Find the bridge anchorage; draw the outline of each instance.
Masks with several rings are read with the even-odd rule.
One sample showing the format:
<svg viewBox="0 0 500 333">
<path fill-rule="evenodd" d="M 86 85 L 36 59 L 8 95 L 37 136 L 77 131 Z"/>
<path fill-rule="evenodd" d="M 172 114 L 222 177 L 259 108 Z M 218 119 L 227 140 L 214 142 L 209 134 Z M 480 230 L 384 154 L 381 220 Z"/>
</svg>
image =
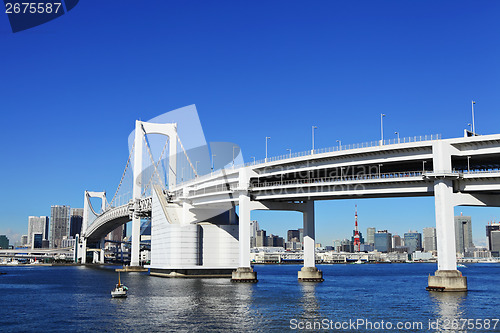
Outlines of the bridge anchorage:
<svg viewBox="0 0 500 333">
<path fill-rule="evenodd" d="M 226 167 L 219 170 L 213 167 L 213 156 L 221 155 L 201 149 L 205 157 L 196 156 L 185 150 L 177 131 L 187 134 L 192 127 L 184 122 L 154 123 L 154 119 L 149 122 L 137 121 L 134 137 L 133 198 L 123 205 L 104 205 L 102 211 L 92 223 L 84 217 L 81 241 L 82 248 L 89 241 L 98 241 L 117 226 L 132 220 L 132 253 L 131 266 L 139 266 L 140 218 L 148 215 L 151 219 L 151 263 L 148 267 L 151 275 L 170 277 L 189 277 L 228 276 L 235 282 L 257 282 L 257 275 L 250 263 L 250 223 L 252 210 L 280 210 L 301 212 L 303 216 L 304 238 L 304 266 L 298 273 L 298 281 L 323 281 L 323 273 L 316 268 L 314 203 L 318 200 L 434 196 L 438 254 L 438 269 L 428 280 L 428 290 L 467 291 L 467 280 L 457 269 L 455 241 L 454 206 L 500 206 L 500 134 L 447 139 L 437 136 L 403 139 L 387 144 L 385 142 L 319 150 L 239 165 L 232 164 L 230 158 L 222 164 Z M 160 161 L 153 158 L 147 136 L 153 132 L 166 136 L 169 148 L 168 167 L 163 174 L 159 171 Z M 143 143 L 151 161 L 151 173 L 146 177 L 142 162 Z M 194 178 L 187 180 L 177 172 L 182 160 L 185 168 L 191 171 Z M 204 176 L 198 176 L 198 162 L 205 158 L 208 162 Z M 187 113 L 197 119 L 196 110 L 192 106 L 173 111 Z"/>
</svg>

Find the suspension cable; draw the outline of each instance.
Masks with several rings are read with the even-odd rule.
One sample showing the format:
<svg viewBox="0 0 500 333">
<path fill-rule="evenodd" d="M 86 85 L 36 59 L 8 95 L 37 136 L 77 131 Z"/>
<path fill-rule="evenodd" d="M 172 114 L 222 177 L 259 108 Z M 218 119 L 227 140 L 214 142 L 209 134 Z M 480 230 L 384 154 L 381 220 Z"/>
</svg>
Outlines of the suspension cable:
<svg viewBox="0 0 500 333">
<path fill-rule="evenodd" d="M 179 135 L 176 135 L 178 141 L 191 167 L 195 175 L 195 177 L 198 177 L 197 171 L 196 170 L 188 156 L 186 150 L 185 150 L 183 145 L 180 139 Z"/>
<path fill-rule="evenodd" d="M 156 163 L 155 170 L 158 167 L 164 154 L 164 153 L 169 142 L 169 138 L 167 136 L 167 139 L 160 156 L 157 163 L 156 161 Z M 151 184 L 153 178 L 155 174 L 156 173 L 152 173 L 152 174 L 142 193 L 142 195 L 144 195 Z M 158 175 L 160 179 L 159 178 L 161 184 L 161 177 L 162 176 Z M 154 160 L 153 163 L 155 163 Z M 148 144 L 147 141 L 146 143 Z M 149 147 L 148 148 L 149 150 Z"/>
<path fill-rule="evenodd" d="M 131 149 L 126 165 L 120 181 L 116 191 L 111 201 L 110 203 L 109 201 L 109 205 L 110 207 L 113 203 L 116 197 L 124 179 L 125 175 L 129 165 L 135 146 L 135 140 L 134 142 Z"/>
</svg>

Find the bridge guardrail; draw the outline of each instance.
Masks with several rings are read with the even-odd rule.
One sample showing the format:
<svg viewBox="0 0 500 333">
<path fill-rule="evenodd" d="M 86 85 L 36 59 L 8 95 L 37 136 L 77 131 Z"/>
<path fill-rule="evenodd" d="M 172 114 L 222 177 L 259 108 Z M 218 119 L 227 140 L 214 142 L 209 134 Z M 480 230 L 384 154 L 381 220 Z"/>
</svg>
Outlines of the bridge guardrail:
<svg viewBox="0 0 500 333">
<path fill-rule="evenodd" d="M 398 172 L 394 173 L 382 173 L 354 175 L 348 175 L 332 177 L 310 178 L 291 180 L 268 182 L 258 183 L 254 183 L 250 186 L 254 188 L 266 187 L 281 186 L 292 185 L 309 184 L 328 183 L 346 181 L 358 181 L 362 180 L 383 179 L 405 178 L 410 177 L 419 177 L 423 175 L 423 170 L 419 171 Z"/>
</svg>

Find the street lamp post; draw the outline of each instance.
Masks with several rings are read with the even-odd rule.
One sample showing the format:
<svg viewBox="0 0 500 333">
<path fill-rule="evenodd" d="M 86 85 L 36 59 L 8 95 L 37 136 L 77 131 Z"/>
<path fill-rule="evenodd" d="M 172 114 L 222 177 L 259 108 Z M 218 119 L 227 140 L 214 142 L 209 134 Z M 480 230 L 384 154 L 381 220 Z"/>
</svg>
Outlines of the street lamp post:
<svg viewBox="0 0 500 333">
<path fill-rule="evenodd" d="M 292 156 L 292 152 L 291 149 L 286 149 L 289 153 L 289 158 L 293 157 Z"/>
<path fill-rule="evenodd" d="M 383 124 L 383 117 L 387 116 L 386 115 L 382 113 L 380 114 L 381 124 L 381 145 L 385 144 L 384 143 L 384 139 Z"/>
<path fill-rule="evenodd" d="M 471 107 L 472 105 L 472 131 L 474 137 L 475 135 L 475 124 L 474 109 L 474 105 L 476 102 L 472 100 Z"/>
<path fill-rule="evenodd" d="M 422 161 L 423 165 L 423 169 L 422 173 L 425 173 L 425 165 L 427 161 Z"/>
<path fill-rule="evenodd" d="M 467 167 L 469 173 L 470 171 L 470 160 L 471 156 L 467 156 Z"/>
<path fill-rule="evenodd" d="M 400 143 L 400 139 L 399 132 L 395 132 L 396 136 L 397 134 L 398 143 Z"/>
<path fill-rule="evenodd" d="M 196 161 L 195 164 L 196 177 L 198 177 L 198 165 L 199 161 Z"/>
<path fill-rule="evenodd" d="M 214 161 L 214 157 L 216 157 L 216 155 L 214 154 L 212 154 L 212 169 L 211 167 L 212 171 L 212 174 L 214 172 L 214 168 L 215 166 Z"/>
<path fill-rule="evenodd" d="M 315 131 L 313 130 L 317 129 L 317 126 L 312 126 L 312 149 L 311 154 L 314 154 L 315 144 L 315 135 L 314 137 Z"/>
<path fill-rule="evenodd" d="M 253 156 L 251 156 L 251 159 L 253 159 L 253 164 L 255 164 L 255 157 Z"/>
<path fill-rule="evenodd" d="M 381 176 L 381 166 L 383 166 L 383 164 L 378 164 L 378 173 L 379 173 L 378 177 L 380 180 Z"/>
<path fill-rule="evenodd" d="M 268 140 L 272 138 L 271 137 L 267 137 L 266 135 L 266 143 L 265 158 L 265 162 L 269 161 L 268 160 Z"/>
<path fill-rule="evenodd" d="M 341 147 L 341 140 L 336 140 L 336 142 L 337 142 L 339 147 L 339 151 L 342 150 Z"/>
</svg>

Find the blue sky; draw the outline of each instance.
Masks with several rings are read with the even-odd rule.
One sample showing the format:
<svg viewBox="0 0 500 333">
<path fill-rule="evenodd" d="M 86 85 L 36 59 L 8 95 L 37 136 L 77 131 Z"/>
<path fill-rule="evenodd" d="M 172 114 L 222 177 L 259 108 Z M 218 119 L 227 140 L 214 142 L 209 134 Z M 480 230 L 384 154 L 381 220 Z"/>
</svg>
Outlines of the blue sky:
<svg viewBox="0 0 500 333">
<path fill-rule="evenodd" d="M 245 156 L 265 157 L 265 136 L 271 136 L 268 155 L 282 155 L 288 147 L 297 152 L 311 149 L 311 125 L 316 125 L 316 147 L 334 146 L 339 138 L 345 144 L 376 140 L 380 137 L 379 114 L 387 113 L 384 123 L 386 137 L 393 137 L 395 130 L 406 136 L 440 133 L 446 138 L 461 136 L 470 119 L 470 100 L 476 100 L 476 130 L 483 134 L 498 133 L 500 98 L 500 52 L 499 1 L 171 1 L 85 0 L 60 18 L 35 28 L 12 34 L 5 14 L 0 15 L 0 36 L 2 72 L 0 100 L 3 127 L 0 133 L 3 184 L 0 196 L 0 234 L 6 233 L 12 237 L 27 233 L 28 215 L 50 215 L 50 205 L 61 204 L 82 207 L 84 189 L 115 191 L 128 156 L 127 139 L 136 119 L 146 120 L 173 109 L 196 103 L 207 141 L 231 141 L 240 145 Z M 406 231 L 434 225 L 433 198 L 379 199 L 319 202 L 316 211 L 318 241 L 329 245 L 333 239 L 348 237 L 352 229 L 355 202 L 358 206 L 361 231 L 371 226 L 401 234 Z M 252 215 L 270 233 L 285 235 L 286 230 L 301 226 L 300 214 L 272 212 L 258 212 Z M 455 211 L 473 215 L 474 238 L 484 238 L 484 226 L 489 220 L 500 220 L 500 210 L 491 208 L 463 208 Z"/>
</svg>

